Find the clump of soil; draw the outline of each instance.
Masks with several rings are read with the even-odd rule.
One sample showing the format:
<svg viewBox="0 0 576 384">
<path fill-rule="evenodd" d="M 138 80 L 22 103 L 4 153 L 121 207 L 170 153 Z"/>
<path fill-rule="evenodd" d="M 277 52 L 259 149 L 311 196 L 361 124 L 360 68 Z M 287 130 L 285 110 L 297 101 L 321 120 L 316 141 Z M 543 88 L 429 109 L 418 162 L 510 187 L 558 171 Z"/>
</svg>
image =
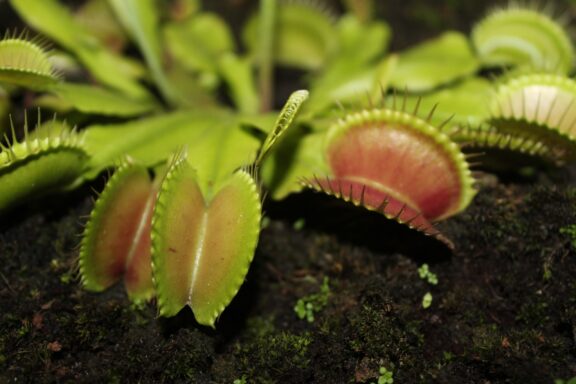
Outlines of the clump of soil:
<svg viewBox="0 0 576 384">
<path fill-rule="evenodd" d="M 571 176 L 565 182 L 507 183 L 494 182 L 484 185 L 469 210 L 442 224 L 442 229 L 458 246 L 453 253 L 439 242 L 332 199 L 306 193 L 267 208 L 272 219 L 262 233 L 259 248 L 245 284 L 214 330 L 199 327 L 188 308 L 172 319 L 158 319 L 154 302 L 140 307 L 131 306 L 120 286 L 100 295 L 81 290 L 75 276 L 77 234 L 82 230 L 77 217 L 89 210 L 91 202 L 82 198 L 64 214 L 35 213 L 9 226 L 0 236 L 0 307 L 0 382 L 168 382 L 229 383 L 244 378 L 247 383 L 372 383 L 378 380 L 380 366 L 393 372 L 395 382 L 484 383 L 547 383 L 576 376 L 576 252 L 572 237 L 562 230 L 576 223 L 576 190 Z M 329 288 L 326 305 L 315 308 L 313 323 L 298 317 L 294 309 L 297 302 L 319 293 L 325 277 Z M 417 269 L 425 262 L 439 280 L 435 286 L 420 278 Z M 433 296 L 431 307 L 423 309 L 422 300 L 427 291 Z"/>
</svg>

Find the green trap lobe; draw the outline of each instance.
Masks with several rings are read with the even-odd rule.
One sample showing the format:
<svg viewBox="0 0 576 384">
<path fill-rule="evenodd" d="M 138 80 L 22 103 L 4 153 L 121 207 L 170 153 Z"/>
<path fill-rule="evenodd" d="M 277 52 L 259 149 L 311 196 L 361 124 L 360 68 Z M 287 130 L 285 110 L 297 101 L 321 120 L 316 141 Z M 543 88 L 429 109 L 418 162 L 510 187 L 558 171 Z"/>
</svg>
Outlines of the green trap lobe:
<svg viewBox="0 0 576 384">
<path fill-rule="evenodd" d="M 199 263 L 203 241 L 202 234 L 205 230 L 206 224 L 206 209 L 203 196 L 197 181 L 196 173 L 184 161 L 169 172 L 161 188 L 153 221 L 153 256 L 154 278 L 157 286 L 160 314 L 166 316 L 173 316 L 186 305 L 190 303 L 190 298 L 194 275 Z"/>
<path fill-rule="evenodd" d="M 216 319 L 236 294 L 245 277 L 257 243 L 261 208 L 256 186 L 252 178 L 245 172 L 239 170 L 227 180 L 209 203 L 203 197 L 195 172 L 183 158 L 169 170 L 160 192 L 153 222 L 153 272 L 158 294 L 158 302 L 161 316 L 174 316 L 186 305 L 190 305 L 199 324 L 213 326 Z"/>
<path fill-rule="evenodd" d="M 533 84 L 525 83 L 529 78 L 521 79 L 517 82 L 512 82 L 507 86 L 501 87 L 496 101 L 497 105 L 494 107 L 502 117 L 509 117 L 531 121 L 554 128 L 565 133 L 572 133 L 576 124 L 576 83 L 564 77 L 555 84 L 546 79 L 560 79 L 560 77 L 552 76 L 547 76 L 543 78 L 532 77 Z M 561 83 L 566 83 L 566 88 L 561 87 Z"/>
<path fill-rule="evenodd" d="M 211 202 L 208 211 L 208 217 L 203 248 L 203 257 L 197 271 L 192 294 L 192 308 L 197 319 L 201 323 L 212 323 L 236 293 L 243 281 L 254 254 L 258 238 L 260 218 L 260 202 L 254 181 L 245 172 L 237 172 L 219 192 Z"/>
<path fill-rule="evenodd" d="M 4 212 L 29 199 L 36 198 L 54 192 L 60 191 L 76 183 L 79 179 L 86 163 L 87 157 L 84 151 L 80 148 L 63 146 L 58 148 L 49 147 L 54 144 L 46 140 L 35 140 L 30 143 L 19 143 L 10 149 L 0 153 L 0 213 Z M 22 158 L 17 157 L 11 160 L 10 155 L 20 150 L 34 153 L 24 153 Z"/>
<path fill-rule="evenodd" d="M 9 38 L 0 41 L 0 82 L 4 82 L 34 89 L 44 89 L 56 83 L 58 79 L 55 74 L 47 54 L 40 45 L 18 38 Z"/>
</svg>

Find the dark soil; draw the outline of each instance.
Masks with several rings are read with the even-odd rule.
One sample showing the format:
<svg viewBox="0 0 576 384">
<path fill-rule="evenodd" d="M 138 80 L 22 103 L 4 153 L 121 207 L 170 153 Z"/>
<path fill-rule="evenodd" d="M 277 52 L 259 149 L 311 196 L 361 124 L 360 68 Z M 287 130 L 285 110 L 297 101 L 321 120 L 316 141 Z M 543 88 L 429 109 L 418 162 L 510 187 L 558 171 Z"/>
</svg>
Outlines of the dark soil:
<svg viewBox="0 0 576 384">
<path fill-rule="evenodd" d="M 576 222 L 576 189 L 572 181 L 502 184 L 490 177 L 469 209 L 441 226 L 458 247 L 453 253 L 440 243 L 369 214 L 313 194 L 305 194 L 268 208 L 273 218 L 262 233 L 260 244 L 247 280 L 237 297 L 219 320 L 215 331 L 197 326 L 189 309 L 170 319 L 158 319 L 154 303 L 141 307 L 132 307 L 120 286 L 101 295 L 82 291 L 75 278 L 77 234 L 82 230 L 77 216 L 87 213 L 92 202 L 82 199 L 62 214 L 47 212 L 31 215 L 10 225 L 0 236 L 0 307 L 0 382 L 151 382 L 231 383 L 243 377 L 250 383 L 375 383 L 381 366 L 393 371 L 397 383 L 547 383 L 576 376 L 576 243 L 561 230 Z M 324 277 L 330 278 L 327 305 L 316 313 L 314 323 L 299 319 L 293 308 L 298 300 L 320 291 Z M 420 278 L 417 269 L 425 261 L 439 278 L 435 287 Z M 428 290 L 434 296 L 431 308 L 423 309 L 421 300 Z M 307 224 L 299 231 L 289 219 L 302 216 Z"/>
<path fill-rule="evenodd" d="M 394 383 L 551 383 L 576 376 L 576 239 L 565 231 L 576 223 L 576 178 L 574 170 L 561 170 L 553 174 L 538 173 L 529 180 L 500 180 L 493 176 L 482 176 L 479 195 L 464 213 L 441 224 L 440 228 L 457 246 L 453 252 L 438 241 L 413 232 L 373 214 L 309 192 L 266 207 L 269 219 L 246 281 L 213 330 L 197 325 L 189 308 L 170 319 L 158 318 L 155 304 L 131 306 L 121 286 L 97 295 L 80 289 L 76 273 L 78 235 L 82 230 L 82 219 L 92 206 L 88 187 L 48 208 L 31 207 L 0 222 L 0 383 L 174 383 L 377 383 L 381 366 L 394 373 Z M 432 16 L 430 2 L 409 0 L 402 8 L 389 1 L 383 12 L 393 24 L 396 47 L 412 43 L 437 31 L 455 27 L 464 30 L 483 13 L 470 2 L 442 1 Z M 327 299 L 325 307 L 317 300 L 313 323 L 299 318 L 293 308 L 300 299 L 312 301 L 320 295 Z M 425 262 L 439 279 L 434 286 L 419 277 L 418 268 Z M 434 297 L 431 306 L 424 310 L 421 300 L 428 291 Z M 318 294 L 326 277 L 330 295 Z"/>
</svg>

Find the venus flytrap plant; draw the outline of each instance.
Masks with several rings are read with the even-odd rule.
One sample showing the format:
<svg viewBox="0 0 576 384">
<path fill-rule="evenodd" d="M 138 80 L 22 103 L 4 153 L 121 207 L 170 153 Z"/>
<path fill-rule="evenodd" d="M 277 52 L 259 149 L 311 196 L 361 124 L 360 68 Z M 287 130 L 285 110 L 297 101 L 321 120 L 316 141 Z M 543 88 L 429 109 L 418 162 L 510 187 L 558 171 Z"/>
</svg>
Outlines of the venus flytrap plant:
<svg viewBox="0 0 576 384">
<path fill-rule="evenodd" d="M 216 319 L 235 295 L 243 281 L 253 257 L 260 229 L 261 209 L 261 197 L 255 174 L 242 169 L 225 168 L 233 174 L 206 173 L 202 162 L 190 162 L 185 150 L 173 156 L 164 174 L 152 182 L 145 167 L 132 164 L 122 165 L 111 179 L 98 201 L 86 228 L 80 254 L 80 261 L 82 280 L 87 289 L 101 291 L 112 285 L 123 275 L 129 296 L 135 301 L 149 299 L 156 292 L 160 316 L 174 316 L 185 306 L 189 304 L 199 324 L 213 326 Z M 278 116 L 275 126 L 265 140 L 255 161 L 254 171 L 290 125 L 307 96 L 306 90 L 294 93 Z M 211 169 L 214 163 L 207 163 Z"/>
<path fill-rule="evenodd" d="M 316 97 L 330 101 L 337 93 L 325 92 L 322 82 L 311 82 L 310 114 L 326 118 L 305 120 L 316 132 L 303 137 L 294 149 L 293 164 L 287 168 L 286 179 L 279 182 L 275 168 L 272 195 L 280 197 L 297 190 L 293 180 L 304 178 L 304 185 L 382 213 L 387 217 L 442 238 L 431 223 L 463 210 L 474 195 L 468 163 L 461 150 L 474 157 L 480 152 L 493 150 L 525 154 L 547 160 L 559 165 L 571 161 L 576 152 L 570 136 L 571 128 L 557 129 L 555 125 L 572 126 L 570 80 L 563 76 L 543 73 L 523 75 L 531 80 L 514 80 L 513 72 L 497 81 L 495 86 L 485 79 L 471 77 L 480 67 L 495 64 L 469 50 L 465 35 L 449 33 L 405 52 L 400 52 L 389 69 L 382 90 L 391 85 L 405 94 L 399 103 L 395 96 L 391 108 L 358 107 L 359 102 L 350 105 L 343 93 L 337 94 L 346 106 L 343 112 L 332 114 L 326 112 L 326 104 L 316 104 Z M 513 7 L 509 11 L 513 20 L 515 12 L 545 21 L 530 24 L 530 38 L 543 57 L 562 58 L 562 67 L 571 67 L 572 48 L 567 35 L 553 19 L 534 15 L 536 11 Z M 490 44 L 504 46 L 510 42 L 505 33 L 498 34 L 499 27 L 488 20 L 475 34 L 477 48 L 490 39 Z M 426 194 L 416 197 L 420 189 L 436 197 L 426 201 L 452 201 L 455 205 L 443 214 L 430 213 L 417 199 L 427 200 Z M 530 57 L 519 54 L 513 63 L 522 68 L 539 68 Z M 434 186 L 426 184 L 424 175 L 453 175 L 453 181 L 436 179 L 431 183 L 440 188 L 434 192 Z M 334 71 L 333 87 L 347 86 L 348 78 Z M 431 111 L 427 119 L 420 119 L 408 110 L 418 111 L 420 104 Z M 435 155 L 444 159 L 445 170 L 436 173 L 422 164 L 442 164 Z M 523 20 L 517 25 L 512 23 L 511 33 L 522 37 Z M 399 136 L 418 131 L 406 141 L 407 147 L 400 145 Z M 442 68 L 429 73 L 425 70 L 432 64 Z M 423 96 L 413 95 L 417 90 L 433 91 Z M 360 86 L 370 95 L 370 81 Z M 383 98 L 369 98 L 371 104 L 383 102 Z M 410 180 L 418 180 L 418 188 L 411 188 Z M 336 132 L 341 132 L 343 138 L 338 141 Z M 558 43 L 544 43 L 548 38 Z M 489 164 L 487 156 L 482 161 Z M 541 63 L 540 68 L 550 67 Z M 350 100 L 358 100 L 357 95 Z"/>
<path fill-rule="evenodd" d="M 89 42 L 92 38 L 67 9 L 56 1 L 51 0 L 44 2 L 11 2 L 12 6 L 33 26 L 52 38 L 86 64 L 94 77 L 104 85 L 71 84 L 55 76 L 48 56 L 41 46 L 23 39 L 10 37 L 4 40 L 0 52 L 0 82 L 37 90 L 41 89 L 53 95 L 49 105 L 56 105 L 59 110 L 73 109 L 89 114 L 112 116 L 126 119 L 153 114 L 157 116 L 131 123 L 122 122 L 116 125 L 93 126 L 86 129 L 80 148 L 87 156 L 82 162 L 78 162 L 76 177 L 73 184 L 77 186 L 84 181 L 95 177 L 104 169 L 116 165 L 120 159 L 127 155 L 144 166 L 154 166 L 163 162 L 179 147 L 185 145 L 194 150 L 192 160 L 207 163 L 213 161 L 224 162 L 215 172 L 223 174 L 248 162 L 258 148 L 258 141 L 239 128 L 244 122 L 238 115 L 220 106 L 209 111 L 180 113 L 166 113 L 158 102 L 144 88 L 139 92 L 140 85 L 134 81 L 139 77 L 127 76 L 132 60 L 125 59 L 98 42 Z M 160 92 L 172 96 L 179 92 L 172 92 L 154 54 L 159 55 L 158 49 L 153 47 L 157 39 L 156 17 L 150 9 L 151 3 L 143 4 L 137 3 L 125 4 L 119 1 L 114 8 L 108 9 L 108 16 L 115 10 L 119 15 L 119 22 L 127 24 L 144 52 L 149 64 L 156 72 L 154 79 L 165 90 Z M 23 152 L 18 148 L 39 147 L 27 139 L 17 144 L 16 135 L 5 140 L 6 156 L 10 158 L 10 151 L 18 153 Z M 0 195 L 5 195 L 6 207 L 0 207 L 2 211 L 17 202 L 17 194 L 10 192 L 3 193 L 0 186 Z M 20 171 L 19 163 L 9 163 L 5 161 L 3 165 L 17 176 Z M 217 143 L 222 144 L 222 152 L 201 149 Z M 39 193 L 38 189 L 30 189 L 25 196 L 32 196 Z M 242 87 L 249 79 L 239 84 L 230 81 L 233 88 Z M 217 72 L 217 59 L 213 56 L 212 68 Z M 56 153 L 60 150 L 54 140 L 51 147 Z M 233 72 L 237 65 L 232 62 L 228 71 Z M 237 155 L 222 156 L 226 151 Z M 179 101 L 171 98 L 165 101 L 170 103 Z M 136 12 L 130 14 L 125 5 Z M 41 158 L 44 153 L 36 153 L 36 157 Z M 209 40 L 210 36 L 203 35 L 204 40 Z M 210 167 L 201 166 L 203 172 Z M 267 116 L 265 125 L 271 120 Z M 52 174 L 46 174 L 45 178 L 50 178 Z M 61 22 L 53 23 L 58 18 Z"/>
<path fill-rule="evenodd" d="M 560 164 L 575 160 L 576 150 L 576 114 L 573 108 L 576 98 L 576 84 L 573 80 L 560 75 L 541 73 L 534 73 L 525 75 L 515 76 L 499 85 L 493 104 L 493 112 L 489 123 L 499 131 L 535 140 L 548 150 L 547 156 Z"/>
<path fill-rule="evenodd" d="M 161 114 L 144 120 L 89 127 L 80 135 L 63 130 L 61 135 L 39 140 L 29 138 L 27 128 L 24 141 L 16 142 L 16 134 L 2 150 L 4 172 L 0 190 L 1 202 L 7 209 L 40 191 L 26 186 L 35 184 L 48 191 L 52 182 L 55 187 L 70 188 L 96 176 L 104 169 L 121 162 L 96 204 L 85 230 L 80 253 L 80 270 L 84 286 L 89 290 L 100 291 L 123 279 L 130 298 L 138 303 L 157 294 L 160 314 L 174 316 L 183 306 L 190 305 L 199 323 L 212 326 L 215 320 L 235 294 L 243 280 L 253 256 L 260 227 L 261 199 L 255 170 L 291 122 L 308 95 L 305 91 L 296 92 L 278 117 L 278 121 L 260 149 L 258 141 L 239 128 L 247 118 L 218 106 L 215 111 L 163 113 L 151 97 L 130 92 L 130 87 L 120 87 L 115 90 L 59 82 L 49 69 L 47 57 L 41 48 L 23 40 L 12 41 L 24 59 L 14 58 L 14 49 L 5 49 L 4 72 L 11 72 L 1 80 L 29 88 L 37 88 L 39 75 L 45 77 L 49 86 L 41 87 L 82 112 L 130 117 L 152 112 Z M 181 104 L 178 88 L 173 88 L 158 59 L 157 20 L 150 3 L 117 1 L 111 4 L 120 21 L 142 50 L 155 82 L 166 102 L 175 105 Z M 56 1 L 24 3 L 14 0 L 13 5 L 34 25 L 75 53 L 80 60 L 91 61 L 85 45 L 74 40 L 72 30 L 85 37 L 85 32 Z M 250 77 L 236 81 L 235 62 L 230 62 L 226 79 L 236 89 L 246 84 Z M 39 9 L 48 14 L 63 16 L 65 27 L 37 18 Z M 161 166 L 175 149 L 183 146 L 188 150 L 173 156 L 167 169 Z M 112 78 L 97 68 L 89 67 L 101 81 Z M 58 178 L 46 171 L 47 167 L 60 170 Z M 265 127 L 271 117 L 261 116 L 260 123 Z M 190 235 L 182 236 L 181 231 L 188 233 L 191 227 L 198 229 Z M 251 112 L 243 104 L 239 103 L 242 113 Z M 151 176 L 147 167 L 154 167 L 155 178 Z M 254 164 L 249 172 L 241 169 L 250 164 Z M 220 66 L 219 58 L 214 58 L 213 65 Z M 115 57 L 113 53 L 106 53 L 108 58 Z"/>
<path fill-rule="evenodd" d="M 261 207 L 260 196 L 257 185 L 253 178 L 244 171 L 238 171 L 212 196 L 204 196 L 199 186 L 196 173 L 187 163 L 183 157 L 176 157 L 162 184 L 152 222 L 153 268 L 160 315 L 173 317 L 183 306 L 190 305 L 199 324 L 213 325 L 216 319 L 235 295 L 243 281 L 254 254 L 260 227 Z"/>
</svg>

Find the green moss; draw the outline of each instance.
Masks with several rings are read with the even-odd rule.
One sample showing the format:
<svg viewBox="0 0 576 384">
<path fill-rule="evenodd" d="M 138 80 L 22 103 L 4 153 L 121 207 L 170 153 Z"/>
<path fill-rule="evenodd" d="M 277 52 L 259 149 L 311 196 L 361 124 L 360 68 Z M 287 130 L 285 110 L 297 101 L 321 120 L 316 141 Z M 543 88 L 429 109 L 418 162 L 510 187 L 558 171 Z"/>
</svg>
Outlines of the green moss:
<svg viewBox="0 0 576 384">
<path fill-rule="evenodd" d="M 546 327 L 550 320 L 550 314 L 551 316 L 549 305 L 541 295 L 530 295 L 522 305 L 516 319 L 533 328 L 540 329 Z"/>
<path fill-rule="evenodd" d="M 247 382 L 254 383 L 283 383 L 287 378 L 300 382 L 294 378 L 300 378 L 301 382 L 306 382 L 310 374 L 310 361 L 311 357 L 309 348 L 312 342 L 309 334 L 305 332 L 300 334 L 292 333 L 282 330 L 276 330 L 271 318 L 257 318 L 251 320 L 249 338 L 242 344 L 237 344 L 234 353 L 236 361 L 237 371 L 245 375 Z"/>
<path fill-rule="evenodd" d="M 328 277 L 324 277 L 323 282 L 320 288 L 320 291 L 316 293 L 308 295 L 299 299 L 296 303 L 294 309 L 299 319 L 306 319 L 310 323 L 314 322 L 315 318 L 315 314 L 320 312 L 326 307 L 330 293 L 329 281 Z"/>
<path fill-rule="evenodd" d="M 560 233 L 563 234 L 567 235 L 570 240 L 571 245 L 574 250 L 576 250 L 576 224 L 573 224 L 560 228 Z"/>
</svg>

